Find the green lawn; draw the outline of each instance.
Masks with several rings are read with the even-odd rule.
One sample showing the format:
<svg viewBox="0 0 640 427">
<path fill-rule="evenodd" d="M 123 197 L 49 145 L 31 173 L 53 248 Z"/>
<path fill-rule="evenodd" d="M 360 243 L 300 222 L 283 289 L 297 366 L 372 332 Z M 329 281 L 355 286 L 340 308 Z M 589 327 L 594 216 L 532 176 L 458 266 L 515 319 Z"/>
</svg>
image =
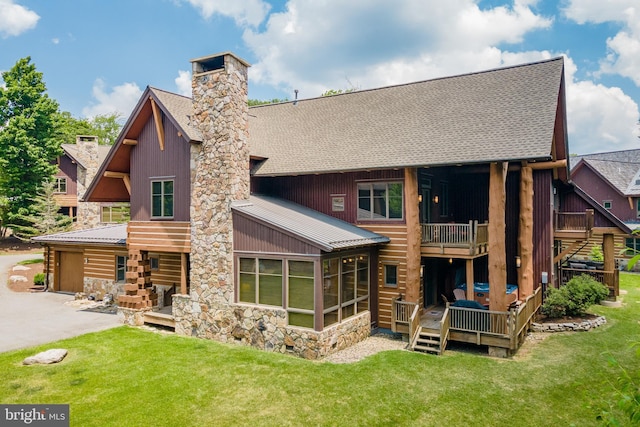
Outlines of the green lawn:
<svg viewBox="0 0 640 427">
<path fill-rule="evenodd" d="M 630 346 L 632 340 L 639 341 L 638 320 L 640 316 L 640 276 L 624 274 L 621 287 L 627 290 L 624 308 L 594 307 L 593 311 L 607 316 L 608 324 L 590 332 L 556 335 L 523 350 L 513 359 L 495 359 L 469 351 L 448 351 L 442 356 L 396 351 L 383 352 L 357 363 L 341 365 L 312 361 L 204 340 L 160 334 L 129 327 L 122 327 L 30 349 L 0 354 L 0 403 L 71 403 L 71 425 L 82 426 L 334 425 L 521 426 L 596 426 L 597 406 L 614 401 L 614 382 L 617 374 L 606 362 L 607 354 L 613 354 L 621 363 L 637 372 L 638 360 Z M 61 364 L 47 366 L 21 366 L 22 359 L 38 351 L 58 347 L 68 348 L 69 354 Z"/>
</svg>

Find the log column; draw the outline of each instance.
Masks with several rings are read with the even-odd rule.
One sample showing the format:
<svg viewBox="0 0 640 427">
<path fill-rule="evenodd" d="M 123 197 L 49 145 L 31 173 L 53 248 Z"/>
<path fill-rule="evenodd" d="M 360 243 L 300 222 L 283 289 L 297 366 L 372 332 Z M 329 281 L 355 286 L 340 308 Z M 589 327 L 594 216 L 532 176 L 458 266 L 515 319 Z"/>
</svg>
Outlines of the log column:
<svg viewBox="0 0 640 427">
<path fill-rule="evenodd" d="M 506 283 L 507 277 L 506 272 L 505 223 L 506 195 L 505 185 L 507 172 L 507 162 L 490 163 L 489 196 L 488 253 L 489 281 L 490 285 L 489 289 L 490 309 L 497 311 L 507 311 L 506 296 Z"/>
<path fill-rule="evenodd" d="M 605 275 L 605 285 L 609 287 L 610 289 L 615 288 L 615 277 L 613 273 L 615 269 L 614 246 L 614 235 L 606 232 L 603 236 L 603 248 L 604 266 L 604 270 L 608 272 L 612 272 L 611 274 L 607 273 Z"/>
<path fill-rule="evenodd" d="M 474 294 L 474 276 L 473 259 L 466 259 L 466 282 L 467 286 L 466 293 L 466 300 L 474 300 L 475 295 Z"/>
<path fill-rule="evenodd" d="M 533 182 L 533 175 L 531 167 L 525 166 L 521 169 L 520 192 L 519 242 L 518 242 L 521 265 L 518 271 L 519 298 L 523 300 L 528 296 L 533 294 L 533 201 L 534 197 Z"/>
<path fill-rule="evenodd" d="M 420 290 L 421 242 L 421 228 L 419 220 L 419 208 L 417 170 L 414 168 L 405 168 L 404 173 L 405 177 L 404 184 L 405 213 L 406 217 L 407 237 L 406 270 L 406 300 L 412 302 L 419 302 Z"/>
</svg>

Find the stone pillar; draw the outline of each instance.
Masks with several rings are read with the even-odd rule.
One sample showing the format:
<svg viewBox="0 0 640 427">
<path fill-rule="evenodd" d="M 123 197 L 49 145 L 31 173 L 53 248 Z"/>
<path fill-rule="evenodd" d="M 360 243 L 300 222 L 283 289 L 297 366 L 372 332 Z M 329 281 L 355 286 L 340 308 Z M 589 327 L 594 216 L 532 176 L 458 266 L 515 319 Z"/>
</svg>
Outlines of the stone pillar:
<svg viewBox="0 0 640 427">
<path fill-rule="evenodd" d="M 98 226 L 100 221 L 100 203 L 79 201 L 83 196 L 98 170 L 99 166 L 98 141 L 98 136 L 84 136 L 80 135 L 76 137 L 76 154 L 79 164 L 77 168 L 77 195 L 78 199 L 77 212 L 76 228 L 81 229 L 86 229 Z"/>
<path fill-rule="evenodd" d="M 202 135 L 202 144 L 191 144 L 191 202 L 190 211 L 191 233 L 190 277 L 194 313 L 206 311 L 213 305 L 226 306 L 234 303 L 233 270 L 233 246 L 231 205 L 232 201 L 248 199 L 250 186 L 249 167 L 247 86 L 247 72 L 249 64 L 229 53 L 192 60 L 193 74 L 192 88 L 193 92 L 193 115 L 190 122 Z"/>
</svg>

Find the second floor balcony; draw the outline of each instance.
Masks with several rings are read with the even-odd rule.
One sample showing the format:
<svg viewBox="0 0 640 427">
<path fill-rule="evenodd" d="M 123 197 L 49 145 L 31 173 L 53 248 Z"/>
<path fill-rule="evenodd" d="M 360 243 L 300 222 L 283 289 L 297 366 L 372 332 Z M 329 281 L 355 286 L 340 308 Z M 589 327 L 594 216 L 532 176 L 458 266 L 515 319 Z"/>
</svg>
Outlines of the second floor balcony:
<svg viewBox="0 0 640 427">
<path fill-rule="evenodd" d="M 487 253 L 488 241 L 488 223 L 480 223 L 472 220 L 467 223 L 455 223 L 421 224 L 422 230 L 421 254 L 428 256 L 463 257 L 473 257 L 483 255 Z"/>
<path fill-rule="evenodd" d="M 593 209 L 587 209 L 583 212 L 554 212 L 554 239 L 587 239 L 590 237 L 594 224 L 594 213 Z"/>
</svg>

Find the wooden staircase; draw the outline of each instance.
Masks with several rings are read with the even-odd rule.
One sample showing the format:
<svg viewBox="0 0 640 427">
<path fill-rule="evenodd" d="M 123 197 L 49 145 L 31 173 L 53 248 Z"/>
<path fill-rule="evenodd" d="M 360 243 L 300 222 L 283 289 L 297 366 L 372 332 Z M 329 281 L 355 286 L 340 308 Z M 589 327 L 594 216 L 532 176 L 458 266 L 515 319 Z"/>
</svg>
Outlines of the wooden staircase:
<svg viewBox="0 0 640 427">
<path fill-rule="evenodd" d="M 444 350 L 442 340 L 439 332 L 434 330 L 428 330 L 421 327 L 414 342 L 412 343 L 411 348 L 413 350 L 437 355 L 441 355 Z"/>
<path fill-rule="evenodd" d="M 175 322 L 174 317 L 170 314 L 163 313 L 156 311 L 149 311 L 144 313 L 144 323 L 146 324 L 159 325 L 174 329 L 175 329 Z"/>
</svg>

